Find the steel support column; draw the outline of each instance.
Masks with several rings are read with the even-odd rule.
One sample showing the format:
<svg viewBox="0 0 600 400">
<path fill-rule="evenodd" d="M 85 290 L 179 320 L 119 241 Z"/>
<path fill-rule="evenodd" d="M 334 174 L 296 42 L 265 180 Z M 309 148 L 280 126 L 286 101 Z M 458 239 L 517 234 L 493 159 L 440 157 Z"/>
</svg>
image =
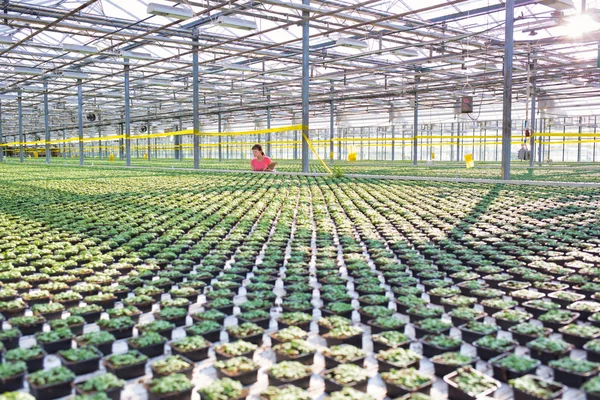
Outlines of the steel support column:
<svg viewBox="0 0 600 400">
<path fill-rule="evenodd" d="M 420 80 L 419 76 L 415 76 L 415 81 L 414 106 L 413 131 L 413 165 L 417 167 L 417 158 L 418 152 L 417 154 L 418 140 L 417 138 L 418 134 L 418 84 Z"/>
<path fill-rule="evenodd" d="M 532 87 L 531 112 L 530 137 L 530 151 L 529 166 L 531 169 L 534 165 L 535 147 L 536 119 L 536 69 L 537 65 L 534 51 L 532 66 L 533 73 L 531 77 L 532 81 Z"/>
<path fill-rule="evenodd" d="M 218 115 L 218 132 L 222 134 L 222 115 L 220 111 L 221 105 L 221 97 L 219 94 L 218 99 L 219 112 Z M 222 138 L 220 135 L 218 138 L 218 159 L 220 163 L 222 160 Z M 269 111 L 270 113 L 269 107 L 268 109 L 268 113 L 270 116 Z M 268 121 L 269 127 L 270 125 L 270 121 Z M 266 97 L 270 98 L 270 95 Z"/>
<path fill-rule="evenodd" d="M 49 145 L 50 137 L 49 117 L 48 94 L 48 82 L 47 77 L 44 81 L 44 115 L 45 137 L 45 158 L 46 164 L 50 164 L 50 143 Z"/>
<path fill-rule="evenodd" d="M 98 136 L 100 140 L 102 136 L 102 126 L 100 114 L 98 115 L 99 119 L 98 130 Z M 98 148 L 99 152 L 99 159 L 102 159 L 102 142 L 103 141 L 99 140 L 99 144 Z"/>
<path fill-rule="evenodd" d="M 20 162 L 22 163 L 24 162 L 23 135 L 23 123 L 22 100 L 22 93 L 19 89 L 18 94 L 18 118 L 19 140 L 19 152 Z"/>
<path fill-rule="evenodd" d="M 179 135 L 179 155 L 178 159 L 179 161 L 183 161 L 184 157 L 183 150 L 184 150 L 183 143 L 183 135 Z M 183 123 L 181 115 L 179 118 L 179 126 L 178 130 L 181 131 L 183 131 Z M 194 137 L 196 136 L 198 135 L 194 135 Z"/>
<path fill-rule="evenodd" d="M 147 139 L 147 160 L 149 161 L 151 158 L 151 138 L 149 137 Z M 147 134 L 149 135 L 152 133 L 151 126 L 151 122 L 149 118 L 147 121 Z"/>
<path fill-rule="evenodd" d="M 78 79 L 77 83 L 78 91 L 78 124 L 79 158 L 79 163 L 82 167 L 84 164 L 84 155 L 83 132 L 83 103 L 82 84 L 82 80 Z"/>
<path fill-rule="evenodd" d="M 503 180 L 510 180 L 510 171 L 512 116 L 511 117 L 512 107 L 512 80 L 513 50 L 514 6 L 514 0 L 506 0 L 505 5 L 505 34 L 504 57 L 504 67 L 503 104 L 502 146 L 501 175 Z"/>
<path fill-rule="evenodd" d="M 309 132 L 309 18 L 310 14 L 308 10 L 303 10 L 302 13 L 302 93 L 302 172 L 306 173 L 309 172 L 309 148 L 308 144 Z M 310 6 L 310 0 L 302 0 L 302 4 L 306 6 Z"/>
<path fill-rule="evenodd" d="M 270 91 L 271 90 L 267 89 L 267 129 L 271 129 L 271 106 L 270 99 L 271 101 Z M 267 146 L 266 144 L 267 155 L 269 155 L 269 157 L 272 157 L 271 152 L 271 134 L 269 131 L 267 134 Z"/>
<path fill-rule="evenodd" d="M 131 131 L 130 108 L 130 92 L 129 73 L 130 67 L 128 58 L 124 58 L 124 89 L 125 111 L 125 150 L 126 166 L 130 167 L 131 163 L 131 150 L 130 137 Z"/>
<path fill-rule="evenodd" d="M 199 131 L 200 127 L 199 120 L 199 77 L 198 54 L 198 41 L 199 35 L 198 28 L 193 28 L 193 43 L 192 47 L 193 53 L 193 95 L 193 128 L 194 132 L 193 141 L 193 148 L 194 169 L 199 169 L 200 157 L 200 140 Z"/>
<path fill-rule="evenodd" d="M 582 145 L 581 141 L 582 125 L 582 117 L 579 117 L 579 123 L 578 132 L 580 135 L 578 136 L 577 155 L 577 161 L 578 163 L 581 162 L 581 155 Z"/>
<path fill-rule="evenodd" d="M 334 81 L 330 79 L 330 91 L 329 116 L 330 144 L 329 148 L 330 152 L 329 153 L 330 163 L 333 164 L 334 160 L 334 141 L 335 131 L 334 122 L 335 124 L 334 115 L 334 101 L 333 97 L 334 87 Z"/>
<path fill-rule="evenodd" d="M 219 139 L 218 148 L 218 158 L 221 163 L 222 159 L 222 149 L 221 136 L 219 136 L 218 141 Z M 221 133 L 222 133 L 222 115 L 220 111 L 218 114 L 218 132 Z"/>
</svg>

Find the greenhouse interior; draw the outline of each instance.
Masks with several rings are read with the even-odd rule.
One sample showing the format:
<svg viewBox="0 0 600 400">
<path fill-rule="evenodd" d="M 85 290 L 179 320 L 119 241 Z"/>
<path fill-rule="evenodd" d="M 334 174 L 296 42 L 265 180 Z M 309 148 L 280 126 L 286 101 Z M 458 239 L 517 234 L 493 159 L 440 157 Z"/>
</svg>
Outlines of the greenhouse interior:
<svg viewBox="0 0 600 400">
<path fill-rule="evenodd" d="M 0 400 L 587 400 L 600 400 L 600 145 L 600 3 L 591 0 L 1 0 L 0 9 Z"/>
</svg>

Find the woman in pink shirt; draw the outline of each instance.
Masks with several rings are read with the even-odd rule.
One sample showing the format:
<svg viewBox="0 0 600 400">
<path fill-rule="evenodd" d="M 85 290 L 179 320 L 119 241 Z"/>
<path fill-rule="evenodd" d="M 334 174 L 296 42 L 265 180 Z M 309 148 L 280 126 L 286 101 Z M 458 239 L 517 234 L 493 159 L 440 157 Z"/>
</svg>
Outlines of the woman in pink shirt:
<svg viewBox="0 0 600 400">
<path fill-rule="evenodd" d="M 261 145 L 257 144 L 252 147 L 253 154 L 255 158 L 251 160 L 251 167 L 253 171 L 272 171 L 276 163 L 273 163 L 271 159 L 267 156 L 265 154 L 262 149 Z"/>
</svg>

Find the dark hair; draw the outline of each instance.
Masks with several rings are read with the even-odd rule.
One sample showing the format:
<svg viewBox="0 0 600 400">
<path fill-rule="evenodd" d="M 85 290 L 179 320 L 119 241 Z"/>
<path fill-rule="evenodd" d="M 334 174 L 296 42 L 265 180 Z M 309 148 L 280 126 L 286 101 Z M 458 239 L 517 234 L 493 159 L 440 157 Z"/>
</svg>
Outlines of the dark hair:
<svg viewBox="0 0 600 400">
<path fill-rule="evenodd" d="M 263 156 L 266 154 L 264 152 L 261 145 L 257 144 L 252 147 L 252 150 L 256 150 L 260 151 Z"/>
</svg>

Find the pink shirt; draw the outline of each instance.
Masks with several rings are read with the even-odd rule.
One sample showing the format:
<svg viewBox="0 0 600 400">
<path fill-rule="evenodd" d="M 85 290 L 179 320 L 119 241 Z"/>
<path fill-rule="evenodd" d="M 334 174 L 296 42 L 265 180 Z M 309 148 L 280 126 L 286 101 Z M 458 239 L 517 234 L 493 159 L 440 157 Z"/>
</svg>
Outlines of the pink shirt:
<svg viewBox="0 0 600 400">
<path fill-rule="evenodd" d="M 251 160 L 251 164 L 252 170 L 257 171 L 263 171 L 267 166 L 271 164 L 272 160 L 268 157 L 264 156 L 262 161 L 260 161 L 256 158 L 255 158 Z"/>
</svg>

